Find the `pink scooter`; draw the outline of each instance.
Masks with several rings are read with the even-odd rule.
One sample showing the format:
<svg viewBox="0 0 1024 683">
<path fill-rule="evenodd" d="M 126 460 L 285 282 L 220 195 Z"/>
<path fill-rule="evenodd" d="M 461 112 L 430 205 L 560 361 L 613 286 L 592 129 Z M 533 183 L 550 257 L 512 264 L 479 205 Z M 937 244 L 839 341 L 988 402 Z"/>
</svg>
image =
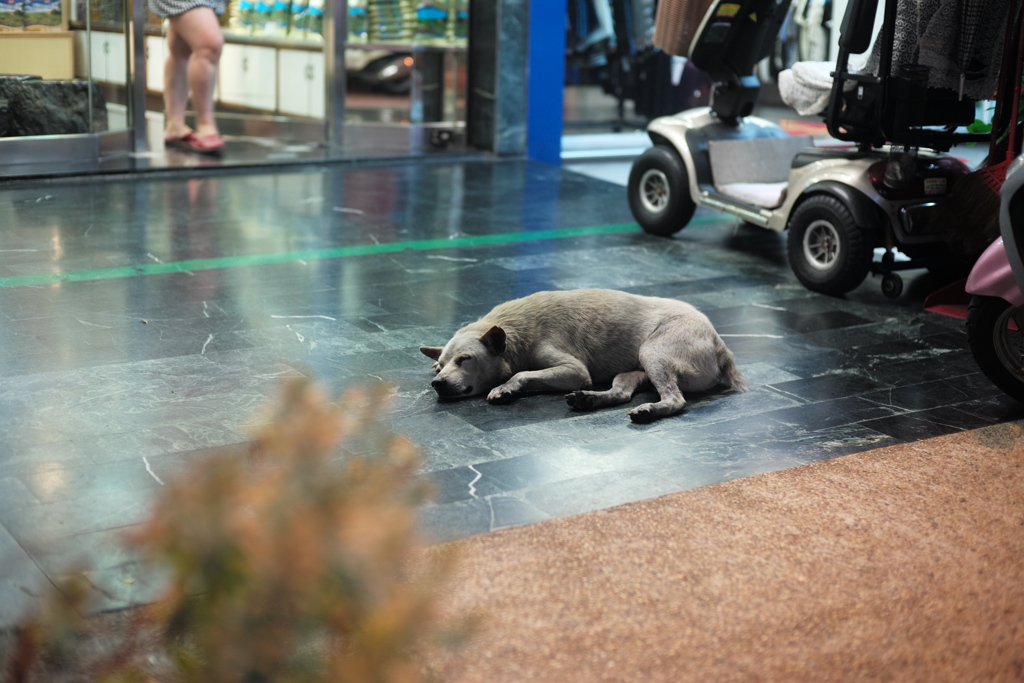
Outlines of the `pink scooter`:
<svg viewBox="0 0 1024 683">
<path fill-rule="evenodd" d="M 966 328 L 970 349 L 979 367 L 990 380 L 1011 397 L 1024 403 L 1024 263 L 1021 250 L 1024 245 L 1024 156 L 1020 156 L 1009 167 L 1000 194 L 1000 238 L 990 245 L 973 267 L 967 282 L 966 291 L 973 295 L 968 309 Z"/>
</svg>

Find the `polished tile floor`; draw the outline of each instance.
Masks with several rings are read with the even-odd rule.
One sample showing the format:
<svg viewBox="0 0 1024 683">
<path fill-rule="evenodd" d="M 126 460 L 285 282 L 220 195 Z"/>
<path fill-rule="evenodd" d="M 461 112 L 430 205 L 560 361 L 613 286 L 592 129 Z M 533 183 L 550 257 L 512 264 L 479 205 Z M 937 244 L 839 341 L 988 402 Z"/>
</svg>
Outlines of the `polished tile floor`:
<svg viewBox="0 0 1024 683">
<path fill-rule="evenodd" d="M 911 271 L 903 298 L 888 301 L 872 279 L 843 299 L 823 297 L 802 289 L 786 265 L 784 237 L 705 212 L 672 240 L 646 236 L 632 223 L 622 187 L 571 171 L 524 161 L 303 167 L 277 171 L 0 185 L 0 624 L 9 623 L 45 583 L 82 559 L 113 607 L 151 598 L 158 585 L 117 543 L 118 533 L 140 521 L 164 480 L 186 470 L 209 449 L 242 442 L 253 413 L 273 395 L 283 377 L 309 373 L 336 391 L 354 384 L 385 381 L 395 385 L 393 425 L 424 445 L 423 473 L 437 483 L 438 497 L 422 514 L 433 539 L 456 538 L 586 511 L 888 445 L 1021 418 L 1024 411 L 980 375 L 966 350 L 962 321 L 923 311 L 923 297 L 939 285 L 925 271 Z M 432 375 L 418 345 L 443 343 L 454 330 L 502 301 L 543 289 L 605 287 L 687 300 L 707 313 L 733 350 L 752 391 L 692 397 L 686 414 L 643 426 L 630 424 L 624 406 L 586 414 L 571 411 L 560 396 L 533 396 L 509 406 L 492 406 L 480 399 L 439 403 L 428 386 Z"/>
</svg>

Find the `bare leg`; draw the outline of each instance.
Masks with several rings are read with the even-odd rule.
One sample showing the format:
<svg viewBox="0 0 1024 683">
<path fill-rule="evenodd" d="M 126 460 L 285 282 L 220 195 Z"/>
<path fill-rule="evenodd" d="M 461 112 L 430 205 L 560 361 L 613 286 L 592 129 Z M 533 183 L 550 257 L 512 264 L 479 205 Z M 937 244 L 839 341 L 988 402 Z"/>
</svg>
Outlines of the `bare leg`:
<svg viewBox="0 0 1024 683">
<path fill-rule="evenodd" d="M 163 95 L 165 107 L 165 138 L 180 138 L 192 131 L 185 123 L 185 113 L 188 97 L 187 66 L 191 51 L 186 42 L 178 36 L 174 28 L 174 23 L 170 22 L 167 31 L 168 54 L 164 67 L 164 88 Z"/>
<path fill-rule="evenodd" d="M 566 396 L 567 401 L 570 406 L 578 410 L 591 410 L 601 407 L 620 404 L 628 402 L 636 391 L 647 379 L 646 371 L 634 371 L 617 375 L 613 380 L 611 389 L 602 392 L 578 390 Z"/>
<path fill-rule="evenodd" d="M 189 94 L 196 113 L 196 135 L 202 137 L 219 135 L 214 116 L 214 91 L 219 60 L 223 44 L 223 37 L 215 14 L 211 8 L 197 7 L 169 19 L 169 25 L 167 34 L 168 58 L 165 67 L 165 87 L 164 91 L 166 123 L 165 137 L 180 137 L 190 132 L 183 119 Z"/>
</svg>

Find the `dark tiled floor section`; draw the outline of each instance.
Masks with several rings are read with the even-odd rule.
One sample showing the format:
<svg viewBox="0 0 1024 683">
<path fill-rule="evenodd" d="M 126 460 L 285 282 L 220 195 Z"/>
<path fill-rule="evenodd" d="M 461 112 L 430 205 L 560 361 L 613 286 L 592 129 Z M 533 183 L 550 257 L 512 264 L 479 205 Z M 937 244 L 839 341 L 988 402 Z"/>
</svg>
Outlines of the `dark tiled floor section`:
<svg viewBox="0 0 1024 683">
<path fill-rule="evenodd" d="M 43 585 L 77 560 L 87 560 L 113 606 L 148 599 L 160 584 L 117 544 L 118 533 L 141 520 L 161 482 L 187 469 L 210 448 L 241 442 L 254 412 L 273 395 L 282 377 L 311 373 L 335 391 L 356 383 L 387 381 L 395 385 L 394 427 L 423 443 L 425 476 L 435 480 L 439 497 L 422 515 L 435 539 L 477 534 L 1021 417 L 1023 411 L 980 375 L 965 348 L 962 322 L 922 311 L 922 297 L 938 284 L 922 272 L 912 272 L 903 300 L 886 300 L 872 279 L 842 300 L 803 290 L 786 267 L 784 237 L 706 213 L 673 239 L 658 239 L 620 226 L 631 222 L 622 187 L 525 161 L 367 167 L 336 167 L 178 179 L 113 180 L 0 186 L 0 473 L 0 623 L 9 622 Z M 685 299 L 706 312 L 731 346 L 752 390 L 746 394 L 692 396 L 687 414 L 644 426 L 630 424 L 625 407 L 575 414 L 559 396 L 535 396 L 508 406 L 490 406 L 481 399 L 439 403 L 429 388 L 429 361 L 417 352 L 419 344 L 436 344 L 501 301 L 542 290 L 597 286 Z M 53 273 L 76 271 L 81 281 L 52 283 Z M 181 272 L 156 273 L 169 263 L 181 263 Z M 268 253 L 281 262 L 258 264 Z"/>
</svg>

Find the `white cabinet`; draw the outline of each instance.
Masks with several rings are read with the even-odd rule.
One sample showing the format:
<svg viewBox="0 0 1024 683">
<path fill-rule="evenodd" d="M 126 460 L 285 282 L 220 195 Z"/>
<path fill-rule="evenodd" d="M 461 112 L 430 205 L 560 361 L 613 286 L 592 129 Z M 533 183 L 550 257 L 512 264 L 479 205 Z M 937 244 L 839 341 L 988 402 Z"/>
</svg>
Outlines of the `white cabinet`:
<svg viewBox="0 0 1024 683">
<path fill-rule="evenodd" d="M 124 85 L 127 81 L 126 72 L 127 68 L 125 35 L 118 33 L 110 33 L 93 31 L 91 39 L 91 71 L 93 80 L 101 81 Z"/>
<path fill-rule="evenodd" d="M 301 50 L 281 49 L 278 54 L 279 91 L 278 96 L 278 111 L 283 114 L 289 114 L 308 117 L 323 118 L 325 109 L 325 82 L 323 53 Z"/>
<path fill-rule="evenodd" d="M 326 106 L 326 81 L 323 51 L 273 46 L 225 43 L 220 59 L 217 82 L 217 99 L 223 103 L 258 110 L 302 117 L 324 118 Z M 74 31 L 75 75 L 85 77 L 86 54 L 88 56 L 93 80 L 126 85 L 125 34 L 100 31 L 91 31 L 91 41 L 86 40 L 88 34 L 84 31 Z M 158 93 L 164 90 L 164 68 L 168 52 L 165 36 L 150 35 L 145 37 L 147 90 Z"/>
<path fill-rule="evenodd" d="M 220 58 L 218 79 L 220 98 L 223 102 L 252 108 L 273 111 L 277 103 L 276 75 L 277 59 L 277 50 L 273 48 L 247 45 L 225 44 Z"/>
<path fill-rule="evenodd" d="M 163 92 L 163 87 L 165 62 L 167 54 L 166 39 L 161 36 L 145 36 L 146 58 L 146 86 L 148 91 Z"/>
<path fill-rule="evenodd" d="M 289 115 L 323 118 L 325 109 L 325 70 L 323 53 L 319 51 L 232 44 L 227 43 L 222 51 L 218 76 L 220 101 L 227 103 Z"/>
<path fill-rule="evenodd" d="M 91 69 L 92 80 L 126 84 L 126 48 L 125 35 L 118 33 L 74 31 L 75 76 L 82 78 L 88 77 L 87 66 Z"/>
</svg>

